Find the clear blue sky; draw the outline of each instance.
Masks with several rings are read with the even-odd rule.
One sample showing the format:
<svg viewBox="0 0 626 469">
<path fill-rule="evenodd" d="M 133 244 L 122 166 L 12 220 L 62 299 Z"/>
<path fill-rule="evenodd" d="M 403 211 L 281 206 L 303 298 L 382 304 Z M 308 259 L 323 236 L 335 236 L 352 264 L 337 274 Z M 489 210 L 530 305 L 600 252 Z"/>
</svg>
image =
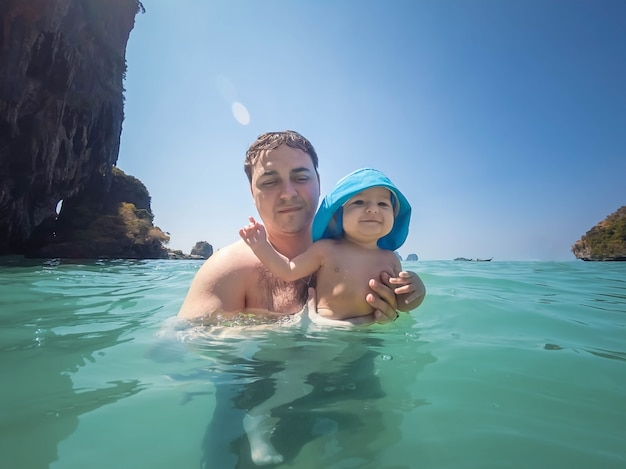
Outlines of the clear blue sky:
<svg viewBox="0 0 626 469">
<path fill-rule="evenodd" d="M 403 258 L 414 252 L 423 260 L 494 256 L 494 260 L 571 260 L 570 246 L 595 224 L 626 203 L 626 0 L 377 0 L 249 0 L 142 0 L 147 13 L 138 15 L 128 43 L 124 121 L 118 167 L 143 181 L 151 193 L 155 224 L 171 234 L 170 247 L 188 252 L 196 241 L 206 240 L 216 249 L 238 240 L 238 230 L 255 211 L 242 167 L 245 150 L 264 131 L 294 129 L 309 138 L 319 153 L 323 195 L 346 173 L 366 165 L 382 170 L 400 187 L 414 207 L 409 238 L 399 251 Z"/>
</svg>

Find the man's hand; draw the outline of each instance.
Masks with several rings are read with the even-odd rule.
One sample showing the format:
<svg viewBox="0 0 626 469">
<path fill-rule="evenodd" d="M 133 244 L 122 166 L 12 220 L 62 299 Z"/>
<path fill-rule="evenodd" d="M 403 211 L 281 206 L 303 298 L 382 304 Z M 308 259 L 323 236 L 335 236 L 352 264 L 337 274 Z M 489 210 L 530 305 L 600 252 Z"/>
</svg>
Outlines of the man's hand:
<svg viewBox="0 0 626 469">
<path fill-rule="evenodd" d="M 413 310 L 421 304 L 426 294 L 425 286 L 419 276 L 413 272 L 402 271 L 398 273 L 396 277 L 392 277 L 386 272 L 381 273 L 381 279 L 385 284 L 390 286 L 396 296 L 397 304 L 397 309 L 404 312 Z"/>
<path fill-rule="evenodd" d="M 387 272 L 381 275 L 381 280 L 371 279 L 369 281 L 369 286 L 374 293 L 367 293 L 366 300 L 374 309 L 374 315 L 376 323 L 383 324 L 391 321 L 395 321 L 398 317 L 396 296 L 392 289 L 391 285 L 387 285 L 382 281 L 385 281 L 385 275 L 387 283 L 390 276 Z"/>
</svg>

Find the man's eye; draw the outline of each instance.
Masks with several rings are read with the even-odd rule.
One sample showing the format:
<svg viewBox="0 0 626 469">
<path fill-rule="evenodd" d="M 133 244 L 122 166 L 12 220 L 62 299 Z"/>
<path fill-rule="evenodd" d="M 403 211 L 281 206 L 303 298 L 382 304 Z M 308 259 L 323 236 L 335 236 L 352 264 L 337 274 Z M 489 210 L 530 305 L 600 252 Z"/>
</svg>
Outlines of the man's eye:
<svg viewBox="0 0 626 469">
<path fill-rule="evenodd" d="M 295 180 L 299 183 L 305 183 L 309 181 L 310 179 L 310 178 L 306 176 L 301 176 L 303 177 L 299 177 Z"/>
<path fill-rule="evenodd" d="M 272 186 L 276 184 L 276 181 L 272 180 L 268 180 L 261 183 L 263 184 L 260 184 L 264 187 L 268 187 Z"/>
</svg>

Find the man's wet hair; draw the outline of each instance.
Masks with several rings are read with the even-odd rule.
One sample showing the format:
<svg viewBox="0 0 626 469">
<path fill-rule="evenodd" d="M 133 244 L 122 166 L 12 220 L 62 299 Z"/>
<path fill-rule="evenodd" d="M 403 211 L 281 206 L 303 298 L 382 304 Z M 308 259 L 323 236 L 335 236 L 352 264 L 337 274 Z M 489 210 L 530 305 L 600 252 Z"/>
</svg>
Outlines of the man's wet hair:
<svg viewBox="0 0 626 469">
<path fill-rule="evenodd" d="M 302 150 L 310 156 L 316 172 L 318 171 L 318 158 L 315 150 L 312 144 L 307 139 L 297 132 L 290 130 L 275 132 L 268 132 L 261 135 L 252 144 L 247 151 L 244 163 L 244 170 L 250 182 L 252 182 L 252 170 L 262 152 L 275 149 L 282 145 L 286 145 L 293 148 Z"/>
</svg>

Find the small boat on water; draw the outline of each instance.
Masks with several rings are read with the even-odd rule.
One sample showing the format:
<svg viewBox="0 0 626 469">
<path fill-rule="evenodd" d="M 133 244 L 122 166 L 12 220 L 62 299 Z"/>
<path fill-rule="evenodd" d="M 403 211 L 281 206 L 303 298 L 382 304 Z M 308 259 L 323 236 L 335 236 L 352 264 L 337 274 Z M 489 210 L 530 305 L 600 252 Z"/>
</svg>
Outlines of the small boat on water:
<svg viewBox="0 0 626 469">
<path fill-rule="evenodd" d="M 484 262 L 488 262 L 492 260 L 493 258 L 484 259 L 478 258 L 474 259 L 462 257 L 459 257 L 454 259 L 456 261 L 467 261 Z"/>
</svg>

